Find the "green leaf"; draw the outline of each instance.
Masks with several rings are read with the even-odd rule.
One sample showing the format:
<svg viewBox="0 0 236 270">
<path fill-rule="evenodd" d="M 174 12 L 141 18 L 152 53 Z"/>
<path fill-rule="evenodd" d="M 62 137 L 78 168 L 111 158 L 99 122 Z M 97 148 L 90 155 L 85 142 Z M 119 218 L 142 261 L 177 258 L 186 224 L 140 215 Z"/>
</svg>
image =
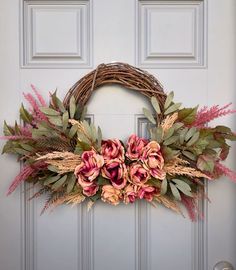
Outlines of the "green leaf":
<svg viewBox="0 0 236 270">
<path fill-rule="evenodd" d="M 168 108 L 164 113 L 164 115 L 167 115 L 174 112 L 178 110 L 182 104 L 183 103 L 176 103 L 174 104 L 169 107 Z"/>
<path fill-rule="evenodd" d="M 63 129 L 65 132 L 68 126 L 69 115 L 68 111 L 65 111 L 63 114 L 62 119 Z"/>
<path fill-rule="evenodd" d="M 59 112 L 51 108 L 45 107 L 40 107 L 40 111 L 46 115 L 49 116 L 58 116 L 61 114 Z"/>
<path fill-rule="evenodd" d="M 170 138 L 174 133 L 175 129 L 176 128 L 172 127 L 168 129 L 164 135 L 163 139 L 165 140 Z"/>
<path fill-rule="evenodd" d="M 102 137 L 102 132 L 100 127 L 98 125 L 97 137 L 97 141 L 98 149 L 102 148 L 101 147 Z"/>
<path fill-rule="evenodd" d="M 77 125 L 73 125 L 70 129 L 69 134 L 68 133 L 69 138 L 73 138 L 77 132 L 78 128 L 78 126 Z"/>
<path fill-rule="evenodd" d="M 73 119 L 76 111 L 76 103 L 75 98 L 73 95 L 70 99 L 69 106 L 70 118 Z"/>
<path fill-rule="evenodd" d="M 148 109 L 144 108 L 143 107 L 143 112 L 145 116 L 152 124 L 156 124 L 156 122 L 152 114 Z"/>
<path fill-rule="evenodd" d="M 84 107 L 81 114 L 80 119 L 80 121 L 84 121 L 85 117 L 87 113 L 87 108 L 85 105 Z"/>
<path fill-rule="evenodd" d="M 5 136 L 9 136 L 14 134 L 14 130 L 9 126 L 7 125 L 6 121 L 4 121 L 3 132 Z"/>
<path fill-rule="evenodd" d="M 24 155 L 28 155 L 29 153 L 30 152 L 21 148 L 14 148 L 14 149 L 17 154 Z"/>
<path fill-rule="evenodd" d="M 47 169 L 48 167 L 48 171 L 49 170 L 53 172 L 54 172 L 58 173 L 58 169 L 54 166 L 52 165 L 48 165 Z"/>
<path fill-rule="evenodd" d="M 76 180 L 76 178 L 74 174 L 73 173 L 69 175 L 67 181 L 68 179 L 67 189 L 67 193 L 69 193 L 73 190 Z"/>
<path fill-rule="evenodd" d="M 45 179 L 43 184 L 46 185 L 48 185 L 57 181 L 61 176 L 59 175 L 55 175 L 57 176 L 50 176 Z"/>
<path fill-rule="evenodd" d="M 161 112 L 160 107 L 158 101 L 156 97 L 152 96 L 151 99 L 151 103 L 153 107 L 157 113 L 158 114 L 162 113 Z"/>
<path fill-rule="evenodd" d="M 172 180 L 176 185 L 181 187 L 185 189 L 186 190 L 191 191 L 191 187 L 185 182 L 183 180 L 177 179 L 172 179 Z"/>
<path fill-rule="evenodd" d="M 185 127 L 184 129 L 180 131 L 179 138 L 180 144 L 183 145 L 184 143 L 185 137 L 188 131 L 188 128 Z"/>
<path fill-rule="evenodd" d="M 184 124 L 179 122 L 175 123 L 174 122 L 173 126 L 175 130 L 178 130 L 184 126 Z"/>
<path fill-rule="evenodd" d="M 91 140 L 93 136 L 91 128 L 89 124 L 85 119 L 83 122 L 83 126 L 85 130 L 86 133 Z"/>
<path fill-rule="evenodd" d="M 176 186 L 172 183 L 170 183 L 170 186 L 172 193 L 175 198 L 175 199 L 180 201 L 181 199 L 180 193 L 179 192 Z"/>
<path fill-rule="evenodd" d="M 165 146 L 162 147 L 162 152 L 164 156 L 164 160 L 166 160 L 167 161 L 172 159 L 178 155 L 180 151 L 178 150 L 174 150 L 169 147 Z"/>
<path fill-rule="evenodd" d="M 196 117 L 198 106 L 197 107 L 191 108 L 185 108 L 181 109 L 178 113 L 178 117 L 179 121 L 183 122 L 184 124 L 189 125 L 193 123 L 196 118 Z"/>
<path fill-rule="evenodd" d="M 163 144 L 167 146 L 168 145 L 170 145 L 176 142 L 179 138 L 179 137 L 180 136 L 177 135 L 173 136 L 164 141 L 164 143 Z"/>
<path fill-rule="evenodd" d="M 195 143 L 196 143 L 199 138 L 200 133 L 198 132 L 196 132 L 187 143 L 186 146 L 189 147 L 193 145 Z"/>
<path fill-rule="evenodd" d="M 172 90 L 167 96 L 164 106 L 164 109 L 167 109 L 171 104 L 174 97 L 174 93 Z"/>
<path fill-rule="evenodd" d="M 60 110 L 60 112 L 64 113 L 66 110 L 61 100 L 57 97 L 56 92 L 57 94 L 57 89 L 51 96 L 53 104 Z"/>
<path fill-rule="evenodd" d="M 74 153 L 77 154 L 81 155 L 84 151 L 92 150 L 91 149 L 91 145 L 80 141 L 77 141 L 77 143 Z"/>
<path fill-rule="evenodd" d="M 167 190 L 167 188 L 168 184 L 166 179 L 164 179 L 161 184 L 161 193 L 162 195 L 166 194 Z"/>
<path fill-rule="evenodd" d="M 99 175 L 97 179 L 97 184 L 101 186 L 102 184 L 102 186 L 105 185 L 109 184 L 110 183 L 109 179 L 107 179 L 103 177 L 100 175 Z"/>
<path fill-rule="evenodd" d="M 198 157 L 197 164 L 197 168 L 201 170 L 202 171 L 213 172 L 214 168 L 214 164 L 215 164 L 214 160 L 215 159 L 208 155 L 201 155 Z"/>
<path fill-rule="evenodd" d="M 23 121 L 27 123 L 31 123 L 33 118 L 28 111 L 24 108 L 23 104 L 21 104 L 20 113 L 20 117 Z"/>
<path fill-rule="evenodd" d="M 82 133 L 77 133 L 77 134 L 79 141 L 83 142 L 89 145 L 91 144 L 90 140 Z"/>
<path fill-rule="evenodd" d="M 187 150 L 183 151 L 182 150 L 182 154 L 188 158 L 194 161 L 196 160 L 196 156 L 192 153 L 189 151 L 185 151 Z"/>
<path fill-rule="evenodd" d="M 62 177 L 57 181 L 53 184 L 51 188 L 54 190 L 56 190 L 60 188 L 66 181 L 67 179 L 67 175 L 65 175 Z"/>
<path fill-rule="evenodd" d="M 62 127 L 63 125 L 62 117 L 60 116 L 48 116 L 48 118 L 50 122 L 51 123 L 55 125 L 56 126 Z"/>
<path fill-rule="evenodd" d="M 97 138 L 97 131 L 95 126 L 92 122 L 90 125 L 91 133 L 91 138 L 93 142 L 96 142 Z"/>
<path fill-rule="evenodd" d="M 31 152 L 34 151 L 34 147 L 31 146 L 31 145 L 23 143 L 20 143 L 21 147 L 26 150 Z"/>
<path fill-rule="evenodd" d="M 197 131 L 198 130 L 194 127 L 193 127 L 191 128 L 187 131 L 187 132 L 185 136 L 185 141 L 187 142 Z"/>
</svg>

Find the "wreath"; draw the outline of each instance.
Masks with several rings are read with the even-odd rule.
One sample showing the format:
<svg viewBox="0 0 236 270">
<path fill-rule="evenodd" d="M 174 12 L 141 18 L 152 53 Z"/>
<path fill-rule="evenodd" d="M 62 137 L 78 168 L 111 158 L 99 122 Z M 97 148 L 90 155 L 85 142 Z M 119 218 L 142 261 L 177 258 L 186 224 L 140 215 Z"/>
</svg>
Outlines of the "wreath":
<svg viewBox="0 0 236 270">
<path fill-rule="evenodd" d="M 208 108 L 182 108 L 181 104 L 173 101 L 174 93 L 165 94 L 161 85 L 157 79 L 145 71 L 123 63 L 100 64 L 96 69 L 79 80 L 68 92 L 63 102 L 58 98 L 56 91 L 50 94 L 49 106 L 33 85 L 31 86 L 36 98 L 30 93 L 24 94 L 25 99 L 30 103 L 29 111 L 21 104 L 20 113 L 21 125 L 16 122 L 13 127 L 4 122 L 4 135 L 1 139 L 8 139 L 2 152 L 18 155 L 18 161 L 23 162 L 23 168 L 9 187 L 8 194 L 12 193 L 19 184 L 26 181 L 41 186 L 32 198 L 38 197 L 44 193 L 48 193 L 48 198 L 43 209 L 42 213 L 51 206 L 56 206 L 64 203 L 77 204 L 87 200 L 89 209 L 97 199 L 115 206 L 121 202 L 128 204 L 142 199 L 155 205 L 159 203 L 177 212 L 182 214 L 181 205 L 185 206 L 192 221 L 198 217 L 197 200 L 205 198 L 204 189 L 205 183 L 225 175 L 236 182 L 236 174 L 221 163 L 227 158 L 230 148 L 228 141 L 236 141 L 236 135 L 229 127 L 219 126 L 211 127 L 207 124 L 215 118 L 236 112 L 228 108 L 231 103 L 223 107 L 215 106 Z M 148 121 L 148 129 L 151 139 L 141 138 L 134 134 L 130 136 L 125 143 L 117 139 L 103 139 L 101 129 L 86 119 L 86 105 L 93 91 L 99 87 L 108 84 L 118 84 L 128 89 L 139 92 L 150 99 L 153 111 L 144 108 L 143 112 Z"/>
</svg>

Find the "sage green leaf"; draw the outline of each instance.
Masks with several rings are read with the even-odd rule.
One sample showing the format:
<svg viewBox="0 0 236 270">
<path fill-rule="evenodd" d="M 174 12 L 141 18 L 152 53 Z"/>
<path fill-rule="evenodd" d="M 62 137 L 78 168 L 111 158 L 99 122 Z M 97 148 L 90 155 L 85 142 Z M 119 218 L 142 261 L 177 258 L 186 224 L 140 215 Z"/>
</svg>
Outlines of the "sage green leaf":
<svg viewBox="0 0 236 270">
<path fill-rule="evenodd" d="M 164 135 L 163 139 L 165 140 L 170 138 L 174 133 L 175 129 L 176 128 L 172 127 L 168 129 Z"/>
<path fill-rule="evenodd" d="M 102 137 L 102 132 L 100 127 L 98 125 L 97 137 L 97 141 L 98 149 L 102 148 L 101 147 Z"/>
<path fill-rule="evenodd" d="M 156 130 L 156 141 L 159 143 L 161 143 L 163 139 L 163 132 L 164 134 L 163 129 L 160 125 L 160 127 L 157 127 Z"/>
<path fill-rule="evenodd" d="M 23 121 L 27 123 L 31 123 L 33 118 L 28 111 L 24 108 L 23 104 L 21 104 L 20 113 L 20 117 Z"/>
<path fill-rule="evenodd" d="M 198 106 L 197 107 L 191 108 L 185 108 L 181 109 L 178 113 L 178 117 L 179 121 L 183 122 L 184 124 L 189 125 L 193 123 L 196 118 L 196 117 Z"/>
<path fill-rule="evenodd" d="M 193 195 L 191 191 L 192 190 L 188 190 L 183 187 L 184 186 L 177 185 L 176 186 L 181 192 L 190 197 L 193 197 Z"/>
<path fill-rule="evenodd" d="M 176 111 L 181 107 L 182 103 L 174 103 L 174 104 L 167 108 L 167 109 L 164 113 L 164 115 L 167 115 Z"/>
<path fill-rule="evenodd" d="M 103 177 L 100 175 L 99 175 L 97 179 L 97 184 L 99 185 L 103 185 L 101 186 L 106 185 L 110 183 L 109 179 L 107 179 Z"/>
<path fill-rule="evenodd" d="M 162 152 L 164 156 L 164 158 L 167 162 L 168 161 L 172 159 L 178 155 L 180 151 L 178 150 L 174 150 L 169 147 L 165 146 L 162 147 Z"/>
<path fill-rule="evenodd" d="M 196 160 L 196 156 L 192 153 L 189 151 L 185 151 L 187 150 L 183 151 L 182 150 L 182 154 L 188 158 L 194 161 Z"/>
<path fill-rule="evenodd" d="M 75 98 L 73 95 L 70 99 L 69 106 L 70 118 L 73 119 L 76 111 L 76 103 Z"/>
<path fill-rule="evenodd" d="M 31 145 L 23 143 L 20 143 L 21 147 L 26 150 L 31 152 L 34 151 L 34 147 L 31 146 Z"/>
<path fill-rule="evenodd" d="M 185 189 L 186 190 L 191 191 L 191 189 L 190 185 L 189 185 L 185 182 L 183 180 L 177 179 L 172 179 L 172 180 L 176 185 L 181 187 Z"/>
<path fill-rule="evenodd" d="M 232 132 L 230 128 L 225 126 L 219 125 L 215 127 L 214 130 L 221 133 L 231 133 Z"/>
<path fill-rule="evenodd" d="M 92 134 L 91 138 L 93 142 L 96 142 L 97 138 L 97 130 L 94 124 L 92 122 L 90 125 L 91 132 L 91 136 Z"/>
<path fill-rule="evenodd" d="M 191 146 L 198 141 L 200 133 L 198 132 L 196 132 L 187 143 L 186 146 L 189 147 Z"/>
<path fill-rule="evenodd" d="M 73 138 L 77 132 L 78 130 L 78 126 L 77 125 L 73 125 L 70 129 L 69 134 L 68 133 L 69 138 Z"/>
<path fill-rule="evenodd" d="M 77 143 L 76 147 L 74 151 L 74 153 L 80 155 L 85 151 L 91 150 L 91 145 L 80 141 L 77 141 Z"/>
<path fill-rule="evenodd" d="M 48 118 L 50 122 L 51 123 L 55 125 L 56 126 L 62 127 L 63 125 L 62 117 L 60 116 L 48 116 Z"/>
<path fill-rule="evenodd" d="M 45 107 L 40 107 L 40 111 L 46 115 L 49 116 L 58 116 L 61 114 L 59 112 L 51 108 Z"/>
<path fill-rule="evenodd" d="M 85 105 L 84 107 L 81 114 L 80 119 L 80 121 L 84 121 L 85 117 L 87 113 L 87 108 Z"/>
<path fill-rule="evenodd" d="M 3 130 L 5 136 L 9 136 L 14 134 L 14 131 L 12 127 L 11 129 L 11 127 L 7 125 L 6 121 L 4 119 L 4 123 Z"/>
<path fill-rule="evenodd" d="M 83 122 L 83 126 L 86 132 L 86 133 L 91 140 L 92 138 L 93 137 L 91 128 L 88 122 L 89 121 L 84 120 Z"/>
<path fill-rule="evenodd" d="M 174 136 L 173 136 L 164 141 L 164 143 L 163 144 L 167 146 L 168 145 L 175 143 L 179 138 L 179 137 L 180 136 L 176 135 Z"/>
<path fill-rule="evenodd" d="M 69 193 L 73 190 L 76 180 L 76 178 L 74 174 L 73 173 L 69 175 L 67 181 L 68 181 L 67 188 L 67 193 Z"/>
<path fill-rule="evenodd" d="M 67 179 L 67 175 L 65 175 L 62 177 L 57 181 L 53 184 L 51 188 L 54 190 L 56 190 L 60 188 L 66 181 Z"/>
<path fill-rule="evenodd" d="M 156 97 L 152 96 L 151 99 L 151 103 L 153 107 L 157 113 L 158 114 L 162 113 L 161 112 L 160 108 L 159 103 Z"/>
<path fill-rule="evenodd" d="M 143 107 L 143 112 L 145 116 L 152 124 L 156 124 L 156 122 L 152 114 L 148 109 L 144 108 Z"/>
<path fill-rule="evenodd" d="M 185 141 L 188 141 L 197 131 L 198 130 L 194 127 L 193 127 L 191 128 L 187 131 L 187 132 L 185 136 Z"/>
<path fill-rule="evenodd" d="M 173 100 L 174 96 L 174 92 L 172 90 L 167 96 L 164 106 L 164 109 L 167 109 L 171 104 Z"/>
<path fill-rule="evenodd" d="M 52 95 L 51 97 L 52 99 L 53 104 L 60 110 L 60 112 L 64 113 L 66 110 L 61 100 L 57 97 L 56 92 L 57 94 L 57 89 Z"/>
<path fill-rule="evenodd" d="M 214 158 L 208 155 L 201 155 L 198 157 L 197 164 L 197 168 L 201 170 L 202 171 L 213 172 L 215 163 Z"/>
<path fill-rule="evenodd" d="M 57 174 L 58 170 L 55 166 L 51 165 L 48 165 L 47 169 L 53 172 L 56 172 Z"/>
<path fill-rule="evenodd" d="M 180 128 L 184 126 L 184 124 L 179 122 L 175 123 L 174 122 L 173 126 L 175 130 L 179 130 Z"/>
<path fill-rule="evenodd" d="M 29 153 L 30 152 L 21 148 L 14 148 L 14 149 L 17 154 L 24 155 L 28 155 Z"/>
<path fill-rule="evenodd" d="M 77 133 L 78 139 L 82 142 L 86 143 L 87 144 L 91 144 L 90 140 L 82 133 Z"/>
<path fill-rule="evenodd" d="M 171 191 L 175 199 L 180 201 L 181 199 L 180 193 L 179 192 L 176 186 L 174 185 L 176 184 L 170 183 L 170 185 Z"/>
<path fill-rule="evenodd" d="M 162 195 L 166 194 L 167 190 L 168 184 L 166 179 L 164 179 L 161 184 L 161 193 Z"/>
<path fill-rule="evenodd" d="M 46 185 L 48 185 L 57 181 L 61 176 L 59 175 L 55 175 L 57 176 L 50 176 L 45 179 L 43 184 Z"/>
<path fill-rule="evenodd" d="M 62 119 L 63 129 L 65 132 L 68 126 L 69 115 L 68 111 L 65 111 L 63 114 Z"/>
</svg>

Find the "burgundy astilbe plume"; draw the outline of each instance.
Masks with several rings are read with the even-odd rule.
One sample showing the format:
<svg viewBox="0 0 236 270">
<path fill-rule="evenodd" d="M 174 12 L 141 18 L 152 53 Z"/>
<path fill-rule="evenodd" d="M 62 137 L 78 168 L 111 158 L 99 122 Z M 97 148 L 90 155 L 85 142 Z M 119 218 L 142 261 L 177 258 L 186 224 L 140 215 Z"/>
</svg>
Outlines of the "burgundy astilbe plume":
<svg viewBox="0 0 236 270">
<path fill-rule="evenodd" d="M 197 114 L 196 119 L 192 125 L 192 126 L 199 127 L 199 128 L 203 127 L 209 122 L 215 119 L 229 114 L 236 113 L 236 110 L 228 109 L 228 107 L 233 103 L 230 103 L 220 108 L 219 105 L 215 105 L 209 108 L 205 106 L 200 110 L 199 110 Z"/>
<path fill-rule="evenodd" d="M 233 171 L 221 163 L 220 162 L 216 162 L 215 164 L 215 168 L 216 172 L 220 175 L 224 175 L 228 177 L 234 182 L 236 182 L 236 172 Z"/>
<path fill-rule="evenodd" d="M 20 172 L 15 178 L 11 185 L 10 186 L 8 190 L 7 195 L 9 195 L 16 189 L 18 185 L 26 180 L 29 176 L 33 176 L 34 175 L 39 171 L 47 167 L 47 164 L 43 163 L 45 162 L 39 161 L 41 162 L 37 162 L 31 165 L 27 165 L 22 168 Z"/>
<path fill-rule="evenodd" d="M 0 139 L 3 140 L 13 140 L 11 141 L 20 140 L 27 140 L 32 139 L 32 136 L 18 135 L 10 135 L 8 136 L 0 136 Z"/>
<path fill-rule="evenodd" d="M 195 200 L 193 198 L 183 195 L 181 195 L 181 201 L 184 205 L 187 210 L 189 216 L 192 221 L 196 221 L 197 219 L 197 208 Z"/>
</svg>

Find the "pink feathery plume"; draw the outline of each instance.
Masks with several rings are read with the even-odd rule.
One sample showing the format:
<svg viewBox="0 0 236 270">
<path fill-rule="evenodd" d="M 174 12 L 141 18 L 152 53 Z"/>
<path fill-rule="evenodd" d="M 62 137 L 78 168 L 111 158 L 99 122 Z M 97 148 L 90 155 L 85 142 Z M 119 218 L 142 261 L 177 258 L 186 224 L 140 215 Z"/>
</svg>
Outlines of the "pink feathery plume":
<svg viewBox="0 0 236 270">
<path fill-rule="evenodd" d="M 215 165 L 215 169 L 219 175 L 224 175 L 228 177 L 234 182 L 236 182 L 236 172 L 233 171 L 225 166 L 221 163 L 220 162 L 216 162 Z"/>
<path fill-rule="evenodd" d="M 40 110 L 36 100 L 35 99 L 30 93 L 27 94 L 23 93 L 23 94 L 25 98 L 30 104 L 32 108 L 34 120 L 38 122 L 38 121 L 42 121 L 47 120 L 47 118 Z"/>
<path fill-rule="evenodd" d="M 199 127 L 199 128 L 203 127 L 209 122 L 215 119 L 229 114 L 236 113 L 236 110 L 226 109 L 233 103 L 228 103 L 230 104 L 227 104 L 221 108 L 220 109 L 219 105 L 215 105 L 209 108 L 206 107 L 206 106 L 199 110 L 197 114 L 196 119 L 192 125 L 192 126 Z"/>
<path fill-rule="evenodd" d="M 46 107 L 47 106 L 46 102 L 42 96 L 37 90 L 35 86 L 32 84 L 31 83 L 31 87 L 38 99 L 38 100 L 43 107 Z"/>
<path fill-rule="evenodd" d="M 190 218 L 193 222 L 197 220 L 197 212 L 195 200 L 193 198 L 183 195 L 181 195 L 181 201 L 184 205 L 188 212 L 188 214 Z"/>
<path fill-rule="evenodd" d="M 19 126 L 20 132 L 23 136 L 29 137 L 33 137 L 32 136 L 31 126 L 27 124 L 28 125 L 22 126 L 24 127 L 20 126 L 20 128 Z"/>
<path fill-rule="evenodd" d="M 47 166 L 44 162 L 40 161 L 41 162 L 36 162 L 35 164 L 31 165 L 27 165 L 24 167 L 22 169 L 18 175 L 16 176 L 14 180 L 10 186 L 8 190 L 7 195 L 9 195 L 16 189 L 19 184 L 25 181 L 28 177 L 33 175 L 35 174 L 42 169 L 43 169 Z"/>
</svg>

